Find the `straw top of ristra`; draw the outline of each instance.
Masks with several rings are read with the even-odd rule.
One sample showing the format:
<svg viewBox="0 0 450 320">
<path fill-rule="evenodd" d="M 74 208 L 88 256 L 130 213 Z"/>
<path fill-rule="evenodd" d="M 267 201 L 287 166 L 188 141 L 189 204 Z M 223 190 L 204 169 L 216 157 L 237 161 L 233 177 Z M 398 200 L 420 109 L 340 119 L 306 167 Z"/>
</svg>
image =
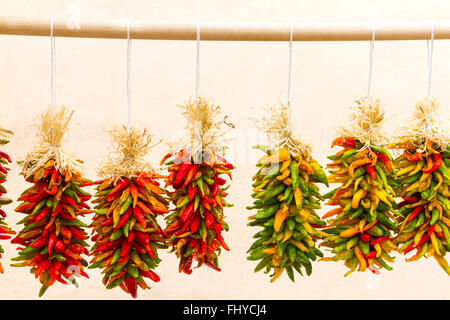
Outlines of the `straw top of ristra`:
<svg viewBox="0 0 450 320">
<path fill-rule="evenodd" d="M 62 140 L 64 135 L 68 129 L 68 124 L 72 116 L 74 111 L 62 106 L 58 107 L 54 106 L 50 106 L 38 119 L 35 125 L 37 126 L 36 134 L 39 140 L 38 144 L 32 151 L 28 153 L 23 163 L 22 174 L 27 177 L 31 175 L 50 160 L 54 160 L 56 169 L 60 171 L 67 170 L 74 172 L 80 172 L 82 169 L 80 160 L 76 160 L 70 155 L 64 152 L 61 147 Z"/>
<path fill-rule="evenodd" d="M 115 125 L 107 131 L 111 139 L 111 144 L 114 149 L 106 158 L 99 168 L 98 173 L 101 178 L 109 178 L 111 177 L 115 179 L 126 178 L 130 179 L 136 176 L 140 172 L 148 172 L 154 170 L 150 164 L 144 158 L 153 146 L 150 145 L 152 141 L 152 136 L 145 128 L 135 125 L 128 127 L 124 125 Z"/>
<path fill-rule="evenodd" d="M 386 142 L 386 138 L 382 131 L 382 126 L 384 122 L 384 112 L 380 103 L 379 99 L 363 97 L 355 101 L 355 104 L 350 107 L 350 113 L 348 119 L 345 124 L 338 127 L 337 130 L 338 135 L 352 138 L 358 140 L 363 144 L 363 148 L 368 148 L 371 144 L 376 145 L 382 144 Z"/>
<path fill-rule="evenodd" d="M 279 104 L 266 107 L 265 110 L 268 114 L 267 116 L 255 121 L 257 128 L 262 131 L 267 133 L 270 145 L 273 148 L 285 148 L 295 154 L 304 155 L 310 155 L 312 148 L 310 144 L 306 142 L 306 138 L 296 133 L 292 132 L 290 122 L 287 106 L 280 102 Z"/>
<path fill-rule="evenodd" d="M 442 151 L 446 150 L 450 142 L 450 118 L 448 114 L 446 119 L 443 119 L 438 112 L 438 102 L 436 98 L 424 98 L 424 99 L 417 101 L 411 118 L 403 125 L 399 127 L 397 134 L 397 140 L 409 140 L 422 152 L 427 152 L 426 144 L 428 143 L 435 144 Z"/>
<path fill-rule="evenodd" d="M 224 121 L 218 121 L 217 118 L 221 112 L 220 107 L 216 106 L 205 98 L 199 97 L 195 99 L 193 97 L 183 104 L 177 106 L 182 109 L 182 113 L 188 122 L 186 127 L 187 133 L 179 142 L 171 143 L 170 145 L 173 150 L 187 150 L 192 154 L 205 150 L 210 150 L 216 152 L 221 151 L 222 153 L 226 149 L 225 145 L 227 141 L 224 135 L 228 132 L 220 124 L 228 124 Z"/>
</svg>

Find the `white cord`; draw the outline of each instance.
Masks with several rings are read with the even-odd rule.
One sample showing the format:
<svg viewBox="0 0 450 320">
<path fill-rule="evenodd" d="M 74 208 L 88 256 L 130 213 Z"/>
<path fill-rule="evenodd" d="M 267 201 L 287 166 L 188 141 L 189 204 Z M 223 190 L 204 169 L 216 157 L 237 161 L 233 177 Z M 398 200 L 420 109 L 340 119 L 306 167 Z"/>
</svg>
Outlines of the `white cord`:
<svg viewBox="0 0 450 320">
<path fill-rule="evenodd" d="M 368 87 L 367 92 L 367 99 L 370 99 L 371 85 L 372 70 L 373 62 L 373 54 L 374 48 L 375 36 L 376 30 L 374 25 L 372 25 L 372 38 L 370 44 L 369 63 Z"/>
<path fill-rule="evenodd" d="M 430 96 L 431 90 L 431 86 L 432 66 L 433 53 L 434 41 L 434 25 L 432 21 L 431 24 L 431 44 L 429 40 L 427 40 L 427 50 L 428 70 L 428 88 L 427 93 L 428 99 Z"/>
<path fill-rule="evenodd" d="M 197 23 L 197 38 L 196 57 L 196 74 L 195 98 L 197 99 L 199 96 L 199 92 L 200 72 L 200 29 L 200 25 L 201 24 Z"/>
<path fill-rule="evenodd" d="M 288 76 L 288 84 L 287 97 L 288 117 L 288 122 L 289 128 L 288 128 L 290 131 L 291 123 L 291 79 L 292 59 L 292 39 L 294 31 L 293 25 L 292 22 L 289 25 L 289 55 Z"/>
<path fill-rule="evenodd" d="M 51 20 L 50 31 L 51 51 L 51 105 L 54 106 L 56 99 L 56 77 L 55 56 L 56 54 L 55 49 L 54 28 L 54 18 L 53 16 Z"/>
<path fill-rule="evenodd" d="M 128 112 L 127 125 L 128 129 L 130 128 L 131 120 L 131 49 L 130 28 L 130 20 L 128 20 L 127 27 L 127 94 Z"/>
</svg>

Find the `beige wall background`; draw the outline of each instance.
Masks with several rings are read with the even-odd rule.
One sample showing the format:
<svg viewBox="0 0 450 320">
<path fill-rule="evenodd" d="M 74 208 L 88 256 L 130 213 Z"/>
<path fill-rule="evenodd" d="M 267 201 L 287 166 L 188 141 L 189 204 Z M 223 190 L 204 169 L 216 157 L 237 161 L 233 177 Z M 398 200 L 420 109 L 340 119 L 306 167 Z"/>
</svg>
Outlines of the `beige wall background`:
<svg viewBox="0 0 450 320">
<path fill-rule="evenodd" d="M 342 263 L 323 262 L 314 264 L 312 277 L 298 277 L 293 285 L 285 275 L 271 285 L 265 273 L 253 274 L 255 263 L 246 260 L 246 251 L 257 228 L 246 227 L 248 212 L 244 207 L 251 203 L 250 181 L 255 168 L 245 150 L 252 142 L 242 135 L 239 147 L 232 149 L 229 157 L 239 159 L 228 200 L 236 205 L 225 212 L 231 230 L 224 235 L 232 251 L 221 253 L 220 264 L 223 270 L 219 273 L 205 267 L 195 271 L 189 276 L 178 274 L 176 256 L 167 252 L 160 252 L 162 261 L 157 272 L 163 279 L 150 290 L 138 292 L 141 299 L 449 299 L 449 278 L 433 259 L 423 259 L 416 263 L 407 263 L 398 255 L 392 272 L 384 270 L 377 276 L 370 273 L 356 273 L 344 279 L 346 268 Z M 12 1 L 0 0 L 0 15 L 7 16 L 70 18 L 79 15 L 82 19 L 130 19 L 150 21 L 252 22 L 365 22 L 371 19 L 380 22 L 441 21 L 450 19 L 450 4 L 446 1 L 396 0 L 368 1 L 364 0 L 330 1 L 284 0 L 238 0 L 106 1 L 72 0 Z M 56 102 L 75 108 L 71 129 L 64 146 L 86 162 L 86 176 L 95 179 L 97 166 L 108 151 L 108 138 L 103 130 L 112 123 L 126 123 L 126 40 L 113 40 L 56 38 Z M 293 49 L 292 90 L 293 122 L 296 129 L 310 138 L 316 159 L 325 165 L 335 127 L 355 99 L 366 94 L 369 42 L 330 42 L 324 43 L 296 42 Z M 201 94 L 214 99 L 241 131 L 251 131 L 254 126 L 249 118 L 261 115 L 258 109 L 275 102 L 286 95 L 288 43 L 201 42 Z M 132 120 L 138 120 L 155 134 L 155 141 L 161 138 L 167 141 L 186 123 L 176 106 L 194 93 L 195 41 L 151 41 L 139 40 L 132 43 Z M 34 117 L 50 104 L 50 40 L 46 37 L 0 36 L 0 73 L 1 125 L 15 131 L 15 137 L 4 149 L 16 160 L 21 159 L 36 141 L 32 125 Z M 375 43 L 372 85 L 372 93 L 382 101 L 388 117 L 403 116 L 410 112 L 416 100 L 426 95 L 427 81 L 426 41 L 387 41 Z M 3 240 L 5 253 L 1 259 L 6 272 L 0 278 L 0 299 L 36 299 L 40 285 L 26 268 L 11 268 L 9 259 L 15 256 L 15 247 Z M 119 289 L 107 290 L 102 286 L 100 269 L 89 270 L 90 279 L 81 279 L 79 289 L 57 283 L 46 292 L 44 299 L 127 299 L 128 295 Z M 448 117 L 450 68 L 450 40 L 435 41 L 432 93 L 440 99 L 443 110 Z M 6 184 L 9 196 L 15 199 L 28 185 L 19 174 L 19 165 L 13 165 Z M 164 142 L 155 148 L 147 158 L 156 166 L 168 147 Z M 15 202 L 5 208 L 8 214 L 6 221 L 18 231 L 16 224 L 23 216 L 14 212 Z"/>
</svg>

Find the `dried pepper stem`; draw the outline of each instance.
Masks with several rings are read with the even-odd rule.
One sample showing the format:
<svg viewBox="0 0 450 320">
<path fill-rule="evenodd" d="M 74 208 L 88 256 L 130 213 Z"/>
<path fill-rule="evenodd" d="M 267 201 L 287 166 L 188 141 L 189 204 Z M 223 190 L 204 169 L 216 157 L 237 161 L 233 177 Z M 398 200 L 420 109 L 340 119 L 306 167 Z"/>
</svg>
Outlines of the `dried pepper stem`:
<svg viewBox="0 0 450 320">
<path fill-rule="evenodd" d="M 156 268 L 160 261 L 157 251 L 158 248 L 167 248 L 164 244 L 163 232 L 156 219 L 158 215 L 162 215 L 168 212 L 167 192 L 162 188 L 157 180 L 164 177 L 154 172 L 144 158 L 150 149 L 151 137 L 145 129 L 141 130 L 136 126 L 129 128 L 119 126 L 109 131 L 112 139 L 112 143 L 116 148 L 117 152 L 113 152 L 101 167 L 99 173 L 104 179 L 96 182 L 95 207 L 95 215 L 90 226 L 95 234 L 92 239 L 95 243 L 91 250 L 92 259 L 89 268 L 102 268 L 104 274 L 103 283 L 108 290 L 118 286 L 133 297 L 137 298 L 137 287 L 144 289 L 150 288 L 145 281 L 144 277 L 156 282 L 160 281 L 159 276 L 151 270 Z"/>
<path fill-rule="evenodd" d="M 49 108 L 42 116 L 40 127 L 45 128 L 45 132 L 39 134 L 42 140 L 37 148 L 27 156 L 21 173 L 33 186 L 25 190 L 17 200 L 23 202 L 14 210 L 27 216 L 17 223 L 25 226 L 11 242 L 19 245 L 19 255 L 12 261 L 22 261 L 11 265 L 20 267 L 25 266 L 31 267 L 31 271 L 40 281 L 42 285 L 39 296 L 43 295 L 47 288 L 57 281 L 67 285 L 67 281 L 77 285 L 73 275 L 88 277 L 84 270 L 88 263 L 81 256 L 88 253 L 86 240 L 87 236 L 83 228 L 87 227 L 78 217 L 92 212 L 87 202 L 91 196 L 81 188 L 90 185 L 90 181 L 82 177 L 79 171 L 72 171 L 79 166 L 80 160 L 73 160 L 62 151 L 59 146 L 71 115 L 67 115 L 65 107 L 59 108 Z"/>
</svg>

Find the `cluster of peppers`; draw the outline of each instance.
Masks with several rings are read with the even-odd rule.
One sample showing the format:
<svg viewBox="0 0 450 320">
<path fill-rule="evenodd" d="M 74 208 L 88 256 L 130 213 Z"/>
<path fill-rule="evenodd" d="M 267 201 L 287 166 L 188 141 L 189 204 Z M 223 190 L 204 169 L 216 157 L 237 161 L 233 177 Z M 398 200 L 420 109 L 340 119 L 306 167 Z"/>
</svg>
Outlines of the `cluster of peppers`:
<svg viewBox="0 0 450 320">
<path fill-rule="evenodd" d="M 294 283 L 294 270 L 303 275 L 301 268 L 304 268 L 308 277 L 312 271 L 311 262 L 324 255 L 316 246 L 316 241 L 327 235 L 319 229 L 326 225 L 315 211 L 321 207 L 317 199 L 323 200 L 316 183 L 320 182 L 328 186 L 327 178 L 320 165 L 313 159 L 307 155 L 295 155 L 285 148 L 273 150 L 265 146 L 255 146 L 266 153 L 257 163 L 259 170 L 253 177 L 253 192 L 252 197 L 256 199 L 247 209 L 258 209 L 257 213 L 249 217 L 249 226 L 263 227 L 262 231 L 257 232 L 253 237 L 257 239 L 246 252 L 250 255 L 246 259 L 256 261 L 261 260 L 253 272 L 257 272 L 265 268 L 265 274 L 273 270 L 271 282 L 279 278 L 285 269 L 290 280 Z"/>
<path fill-rule="evenodd" d="M 19 267 L 29 266 L 36 279 L 38 277 L 42 285 L 38 296 L 43 295 L 47 288 L 57 281 L 67 285 L 66 279 L 71 283 L 77 285 L 73 275 L 89 277 L 83 270 L 88 264 L 81 255 L 88 254 L 86 239 L 87 235 L 83 228 L 88 226 L 76 217 L 92 212 L 87 202 L 92 196 L 80 188 L 90 185 L 91 181 L 85 179 L 78 173 L 73 173 L 67 170 L 58 170 L 54 165 L 54 160 L 49 160 L 44 166 L 39 168 L 34 174 L 25 179 L 34 185 L 25 190 L 17 200 L 23 202 L 14 210 L 27 216 L 16 224 L 24 224 L 23 228 L 16 237 L 12 239 L 12 243 L 20 245 L 18 256 L 11 260 L 16 261 L 22 261 L 11 265 Z"/>
<path fill-rule="evenodd" d="M 399 221 L 399 234 L 395 241 L 399 246 L 399 251 L 406 254 L 416 249 L 416 253 L 406 261 L 417 261 L 426 254 L 428 257 L 433 256 L 444 270 L 450 275 L 450 268 L 444 257 L 447 251 L 450 251 L 450 194 L 449 190 L 450 178 L 450 151 L 448 147 L 446 151 L 440 152 L 436 145 L 431 142 L 426 142 L 426 152 L 418 150 L 413 140 L 409 140 L 389 145 L 390 148 L 401 149 L 405 152 L 395 159 L 395 164 L 398 169 L 396 179 L 402 191 L 399 195 L 403 200 L 398 204 L 400 216 Z"/>
<path fill-rule="evenodd" d="M 165 186 L 171 186 L 175 190 L 170 193 L 170 198 L 175 207 L 172 212 L 166 219 L 166 228 L 164 232 L 168 243 L 172 248 L 171 252 L 175 251 L 177 257 L 180 258 L 179 271 L 188 274 L 192 273 L 191 265 L 194 259 L 198 262 L 198 267 L 205 265 L 215 270 L 220 271 L 218 260 L 222 247 L 226 250 L 230 250 L 222 235 L 223 230 L 228 231 L 228 226 L 224 220 L 223 208 L 233 206 L 223 199 L 228 195 L 226 191 L 230 185 L 224 187 L 226 180 L 219 175 L 227 174 L 232 180 L 231 170 L 235 167 L 221 156 L 212 151 L 204 150 L 195 154 L 183 150 L 177 153 L 169 153 L 161 161 L 161 165 L 169 159 L 165 164 L 170 172 Z"/>
<path fill-rule="evenodd" d="M 397 206 L 394 199 L 395 193 L 394 188 L 398 186 L 394 179 L 394 167 L 391 155 L 383 148 L 372 145 L 368 148 L 362 148 L 363 144 L 358 140 L 347 137 L 339 137 L 334 140 L 331 147 L 338 145 L 343 148 L 335 154 L 328 157 L 332 162 L 327 165 L 330 172 L 328 179 L 330 183 L 338 183 L 342 185 L 323 196 L 328 199 L 327 205 L 338 206 L 325 214 L 322 218 L 327 219 L 328 227 L 324 231 L 329 234 L 321 245 L 331 248 L 334 256 L 321 259 L 327 261 L 345 261 L 345 266 L 350 269 L 345 275 L 352 273 L 357 269 L 362 272 L 368 269 L 375 273 L 379 273 L 377 267 L 392 270 L 386 262 L 393 262 L 393 258 L 388 254 L 393 250 L 397 249 L 393 241 L 392 231 L 397 231 L 398 227 L 395 215 Z"/>
<path fill-rule="evenodd" d="M 0 151 L 0 207 L 12 203 L 12 200 L 3 196 L 7 191 L 3 184 L 6 180 L 9 168 L 7 167 L 8 163 L 11 163 L 11 159 L 8 154 Z M 10 228 L 9 228 L 7 224 L 4 220 L 6 214 L 4 210 L 0 209 L 0 240 L 7 240 L 11 238 L 11 235 L 17 233 Z M 6 139 L 0 139 L 0 144 L 4 145 L 10 142 Z M 0 258 L 4 251 L 0 244 Z M 0 273 L 3 273 L 3 268 L 0 262 Z M 5 131 L 9 133 L 9 131 Z"/>
<path fill-rule="evenodd" d="M 96 205 L 94 209 L 95 214 L 91 226 L 95 235 L 91 238 L 95 243 L 91 250 L 92 259 L 89 268 L 102 268 L 104 274 L 103 283 L 108 290 L 118 286 L 133 297 L 137 298 L 137 286 L 146 289 L 150 288 L 145 282 L 144 277 L 156 282 L 160 281 L 159 276 L 151 270 L 156 268 L 160 261 L 157 251 L 158 248 L 168 248 L 164 245 L 163 232 L 155 218 L 169 212 L 167 206 L 166 191 L 160 187 L 158 179 L 164 177 L 154 173 L 141 172 L 134 178 L 128 179 L 123 177 L 118 180 L 111 178 L 101 181 L 95 182 L 97 192 L 94 196 Z"/>
</svg>

